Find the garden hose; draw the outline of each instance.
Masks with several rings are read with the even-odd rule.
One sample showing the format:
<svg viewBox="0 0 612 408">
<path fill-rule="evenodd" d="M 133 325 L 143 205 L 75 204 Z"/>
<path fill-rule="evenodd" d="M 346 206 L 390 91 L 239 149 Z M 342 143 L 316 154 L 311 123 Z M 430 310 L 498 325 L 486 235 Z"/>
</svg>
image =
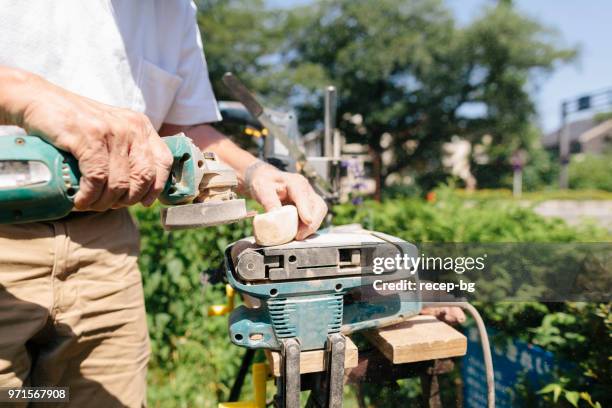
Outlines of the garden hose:
<svg viewBox="0 0 612 408">
<path fill-rule="evenodd" d="M 431 302 L 429 303 L 424 303 L 424 307 L 459 307 L 467 311 L 473 317 L 476 322 L 481 342 L 486 373 L 487 389 L 487 404 L 488 408 L 495 408 L 495 388 L 493 364 L 489 340 L 485 325 L 479 313 L 476 308 L 467 302 Z"/>
</svg>

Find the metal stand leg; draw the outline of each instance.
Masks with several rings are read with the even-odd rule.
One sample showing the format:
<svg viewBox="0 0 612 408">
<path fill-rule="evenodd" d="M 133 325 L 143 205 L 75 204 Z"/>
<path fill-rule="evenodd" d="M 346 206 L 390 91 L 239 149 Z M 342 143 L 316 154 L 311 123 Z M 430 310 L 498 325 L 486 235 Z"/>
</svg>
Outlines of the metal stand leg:
<svg viewBox="0 0 612 408">
<path fill-rule="evenodd" d="M 422 399 L 424 407 L 433 408 L 439 408 L 442 406 L 441 402 L 438 378 L 438 366 L 440 366 L 439 360 L 434 360 L 430 367 L 429 367 L 425 373 L 421 374 Z"/>
<path fill-rule="evenodd" d="M 337 333 L 328 336 L 327 349 L 327 354 L 329 357 L 327 365 L 328 375 L 329 380 L 328 385 L 328 408 L 341 408 L 343 400 L 344 367 L 345 365 L 345 356 L 346 338 L 341 334 Z"/>
<path fill-rule="evenodd" d="M 255 353 L 255 349 L 247 349 L 243 357 L 240 369 L 233 385 L 231 389 L 230 394 L 228 401 L 238 401 L 240 396 L 243 384 L 254 357 Z"/>
<path fill-rule="evenodd" d="M 337 333 L 328 336 L 325 353 L 325 372 L 317 375 L 315 379 L 314 386 L 310 394 L 306 407 L 309 408 L 341 408 L 343 400 L 343 392 L 344 374 L 346 340 L 343 335 Z"/>
<path fill-rule="evenodd" d="M 275 403 L 278 408 L 300 408 L 300 393 L 301 389 L 300 378 L 300 347 L 299 342 L 294 338 L 282 340 L 280 349 L 281 357 L 281 375 L 278 384 L 278 391 L 280 394 L 275 397 Z"/>
</svg>

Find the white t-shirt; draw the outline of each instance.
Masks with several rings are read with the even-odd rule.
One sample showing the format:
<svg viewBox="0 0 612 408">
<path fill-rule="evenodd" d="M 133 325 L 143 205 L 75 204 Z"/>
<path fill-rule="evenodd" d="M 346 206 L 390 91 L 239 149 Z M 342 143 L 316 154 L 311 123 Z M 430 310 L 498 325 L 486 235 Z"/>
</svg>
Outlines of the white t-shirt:
<svg viewBox="0 0 612 408">
<path fill-rule="evenodd" d="M 196 22 L 196 6 L 189 0 L 66 0 L 60 1 L 38 0 L 2 1 L 0 8 L 0 64 L 19 68 L 39 74 L 51 82 L 76 93 L 104 103 L 145 113 L 157 129 L 164 123 L 191 125 L 217 121 L 221 118 L 209 79 L 199 31 Z M 6 134 L 10 129 L 0 127 L 0 134 Z"/>
</svg>

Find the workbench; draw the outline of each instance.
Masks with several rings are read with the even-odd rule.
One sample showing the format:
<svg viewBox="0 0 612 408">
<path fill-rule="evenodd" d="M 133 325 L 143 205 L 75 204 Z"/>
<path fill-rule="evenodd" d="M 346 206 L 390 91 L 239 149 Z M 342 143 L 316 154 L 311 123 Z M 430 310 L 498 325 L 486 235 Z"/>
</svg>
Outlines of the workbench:
<svg viewBox="0 0 612 408">
<path fill-rule="evenodd" d="M 440 407 L 441 403 L 437 376 L 451 371 L 454 366 L 452 358 L 466 355 L 467 340 L 464 335 L 449 325 L 432 316 L 418 315 L 396 325 L 365 332 L 365 338 L 373 347 L 360 351 L 350 338 L 346 338 L 345 359 L 345 384 L 374 383 L 384 383 L 404 378 L 420 377 L 423 397 L 423 405 L 427 407 Z M 301 352 L 300 357 L 300 373 L 304 379 L 302 389 L 310 389 L 308 374 L 315 374 L 324 370 L 324 354 L 322 350 Z M 271 374 L 276 377 L 280 376 L 280 354 L 276 352 L 266 351 Z"/>
</svg>

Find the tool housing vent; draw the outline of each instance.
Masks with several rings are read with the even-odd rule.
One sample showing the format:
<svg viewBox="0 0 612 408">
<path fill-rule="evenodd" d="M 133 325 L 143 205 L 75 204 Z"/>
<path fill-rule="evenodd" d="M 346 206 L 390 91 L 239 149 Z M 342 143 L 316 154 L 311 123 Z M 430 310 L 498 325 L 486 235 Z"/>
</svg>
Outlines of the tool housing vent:
<svg viewBox="0 0 612 408">
<path fill-rule="evenodd" d="M 288 338 L 297 337 L 300 342 L 300 348 L 304 350 L 319 349 L 323 348 L 328 334 L 340 332 L 343 315 L 343 293 L 339 293 L 311 296 L 303 296 L 280 298 L 271 298 L 266 301 L 273 329 L 277 338 Z"/>
</svg>

